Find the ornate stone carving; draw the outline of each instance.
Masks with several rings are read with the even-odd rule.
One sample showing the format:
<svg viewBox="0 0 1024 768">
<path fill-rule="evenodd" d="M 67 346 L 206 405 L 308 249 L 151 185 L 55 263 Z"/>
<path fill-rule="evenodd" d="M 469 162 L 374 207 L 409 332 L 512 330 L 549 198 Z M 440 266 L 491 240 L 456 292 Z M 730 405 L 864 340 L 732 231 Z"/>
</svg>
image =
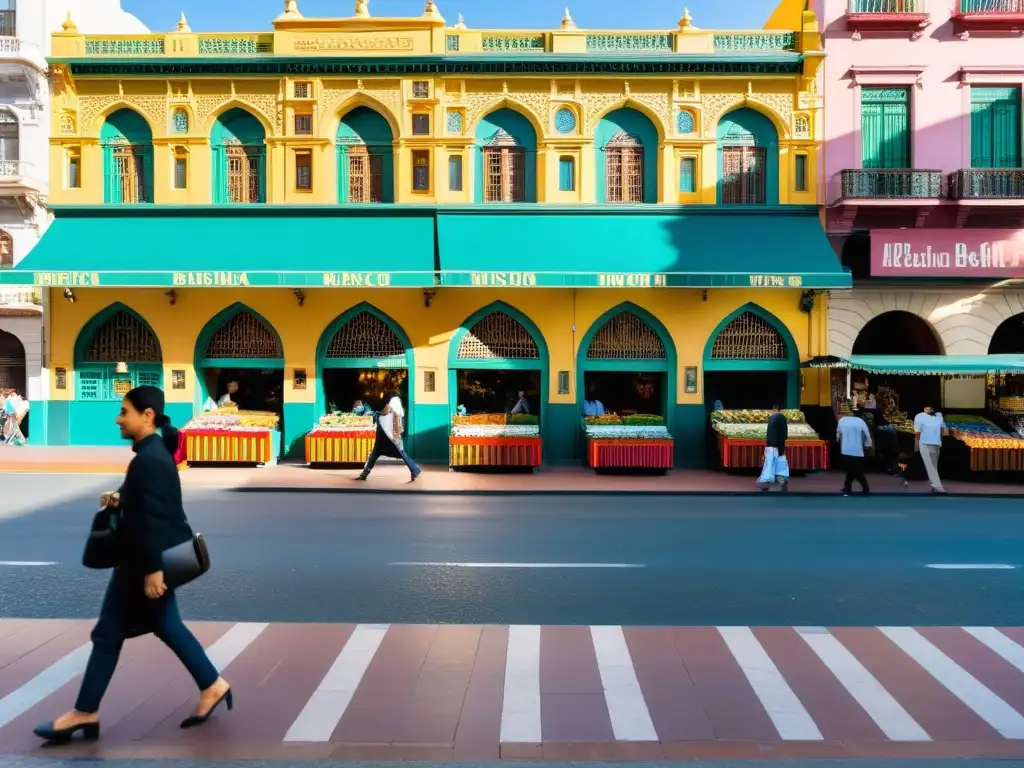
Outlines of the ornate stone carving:
<svg viewBox="0 0 1024 768">
<path fill-rule="evenodd" d="M 523 104 L 533 112 L 541 126 L 547 126 L 548 122 L 550 105 L 550 94 L 546 92 L 510 92 L 506 95 L 497 96 L 487 93 L 471 93 L 466 95 L 467 115 L 467 123 L 472 131 L 478 120 L 490 112 L 503 106 L 506 102 L 517 103 Z"/>
<path fill-rule="evenodd" d="M 703 93 L 701 101 L 703 120 L 703 130 L 705 134 L 713 135 L 715 127 L 724 113 L 738 105 L 743 103 L 744 99 L 743 94 L 733 93 Z"/>
<path fill-rule="evenodd" d="M 279 99 L 277 94 L 263 93 L 248 94 L 238 93 L 236 99 L 264 116 L 270 124 L 274 133 L 281 133 L 281 112 L 279 106 Z"/>
<path fill-rule="evenodd" d="M 594 93 L 584 91 L 582 98 L 585 110 L 587 133 L 593 133 L 599 119 L 610 107 L 622 101 L 624 97 L 621 93 L 613 93 L 609 92 L 601 93 Z"/>
<path fill-rule="evenodd" d="M 400 86 L 398 82 L 384 84 L 371 81 L 360 81 L 357 86 L 361 84 L 361 88 L 354 88 L 352 83 L 336 83 L 331 87 L 324 88 L 322 101 L 325 115 L 334 116 L 344 103 L 358 95 L 365 96 L 380 103 L 391 112 L 390 117 L 397 120 L 402 106 Z"/>
<path fill-rule="evenodd" d="M 125 94 L 124 101 L 146 118 L 155 134 L 161 134 L 166 132 L 167 116 L 167 100 L 166 95 L 139 95 Z"/>
<path fill-rule="evenodd" d="M 778 114 L 782 121 L 783 125 L 788 126 L 792 125 L 792 118 L 794 103 L 794 99 L 792 93 L 755 93 L 750 96 L 752 101 L 756 101 L 765 104 L 770 107 Z"/>
<path fill-rule="evenodd" d="M 60 116 L 60 130 L 61 134 L 72 135 L 76 133 L 76 128 L 74 116 L 70 113 L 66 112 Z"/>
<path fill-rule="evenodd" d="M 670 126 L 672 125 L 671 94 L 667 91 L 663 92 L 645 93 L 632 92 L 630 95 L 631 100 L 635 101 L 651 109 L 658 117 L 661 121 L 663 134 L 670 132 Z"/>
<path fill-rule="evenodd" d="M 79 99 L 79 123 L 85 131 L 92 132 L 98 115 L 112 102 L 109 96 L 90 96 L 81 96 Z M 98 133 L 98 126 L 96 130 Z"/>
</svg>

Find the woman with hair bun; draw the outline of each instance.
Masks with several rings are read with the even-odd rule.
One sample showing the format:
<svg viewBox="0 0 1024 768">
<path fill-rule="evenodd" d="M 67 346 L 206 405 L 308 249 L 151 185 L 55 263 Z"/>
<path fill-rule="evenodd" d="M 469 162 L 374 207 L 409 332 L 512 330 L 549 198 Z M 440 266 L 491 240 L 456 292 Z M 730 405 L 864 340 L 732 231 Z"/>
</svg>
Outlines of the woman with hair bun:
<svg viewBox="0 0 1024 768">
<path fill-rule="evenodd" d="M 99 707 L 114 672 L 125 640 L 152 632 L 176 654 L 194 679 L 201 693 L 194 713 L 180 724 L 184 729 L 205 723 L 222 700 L 230 711 L 234 701 L 229 683 L 222 679 L 201 645 L 181 619 L 174 592 L 164 582 L 162 553 L 191 539 L 193 534 L 183 509 L 181 483 L 173 457 L 178 445 L 178 433 L 166 415 L 164 391 L 148 385 L 132 389 L 123 399 L 117 422 L 122 437 L 132 441 L 135 454 L 127 469 L 125 480 L 119 491 L 101 495 L 101 507 L 117 507 L 121 512 L 118 534 L 119 565 L 114 570 L 91 638 L 93 646 L 74 709 L 35 729 L 35 734 L 50 743 L 67 743 L 79 732 L 87 739 L 99 738 Z"/>
</svg>

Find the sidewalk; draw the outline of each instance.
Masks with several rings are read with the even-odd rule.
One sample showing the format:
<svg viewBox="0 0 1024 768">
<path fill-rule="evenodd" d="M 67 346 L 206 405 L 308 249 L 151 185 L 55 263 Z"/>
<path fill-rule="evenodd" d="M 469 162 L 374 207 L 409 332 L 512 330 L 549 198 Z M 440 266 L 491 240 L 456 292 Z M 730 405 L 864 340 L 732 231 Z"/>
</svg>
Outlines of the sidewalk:
<svg viewBox="0 0 1024 768">
<path fill-rule="evenodd" d="M 727 495 L 759 494 L 754 476 L 703 470 L 674 470 L 663 476 L 600 475 L 582 466 L 560 466 L 540 469 L 532 474 L 449 472 L 446 466 L 427 465 L 416 483 L 411 483 L 404 465 L 380 462 L 367 482 L 355 481 L 359 469 L 315 470 L 294 463 L 255 468 L 192 468 L 182 474 L 184 486 L 198 488 L 229 488 L 241 491 L 260 492 L 472 494 L 487 493 L 517 495 L 564 493 L 579 494 L 690 494 Z M 0 448 L 0 473 L 122 474 L 133 454 L 128 447 L 23 447 Z M 824 472 L 791 479 L 791 495 L 837 495 L 842 485 L 841 473 Z M 946 483 L 947 495 L 1024 497 L 1024 486 L 1016 484 L 950 482 Z M 885 475 L 868 476 L 875 495 L 930 494 L 927 482 L 912 482 L 906 491 L 898 480 Z"/>
<path fill-rule="evenodd" d="M 1009 628 L 872 628 L 396 625 L 368 624 L 192 623 L 192 628 L 235 691 L 235 710 L 219 709 L 206 726 L 185 732 L 178 725 L 195 704 L 195 685 L 169 651 L 152 636 L 129 640 L 103 704 L 101 739 L 45 749 L 30 729 L 71 707 L 86 663 L 92 621 L 0 619 L 0 755 L 92 759 L 455 761 L 533 760 L 598 761 L 834 758 L 999 758 L 1024 759 L 1024 678 L 1018 664 L 1024 630 Z"/>
</svg>

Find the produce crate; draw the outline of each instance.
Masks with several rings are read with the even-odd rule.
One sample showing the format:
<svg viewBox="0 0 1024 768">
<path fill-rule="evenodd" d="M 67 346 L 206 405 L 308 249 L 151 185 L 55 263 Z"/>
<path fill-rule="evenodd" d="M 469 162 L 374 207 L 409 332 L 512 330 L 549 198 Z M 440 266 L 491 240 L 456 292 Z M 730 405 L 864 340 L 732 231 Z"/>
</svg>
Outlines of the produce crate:
<svg viewBox="0 0 1024 768">
<path fill-rule="evenodd" d="M 451 436 L 450 441 L 450 468 L 471 467 L 523 467 L 534 468 L 540 466 L 542 459 L 542 438 L 507 438 L 459 437 Z"/>
<path fill-rule="evenodd" d="M 185 460 L 190 466 L 198 464 L 220 464 L 227 463 L 256 465 L 270 463 L 274 457 L 274 438 L 278 433 L 269 430 L 256 432 L 250 431 L 212 430 L 189 429 L 181 431 L 185 438 Z"/>
<path fill-rule="evenodd" d="M 587 456 L 588 466 L 595 469 L 672 469 L 674 461 L 674 441 L 670 439 L 611 439 L 587 438 Z"/>
<path fill-rule="evenodd" d="M 305 462 L 312 467 L 341 464 L 365 464 L 373 448 L 375 440 L 375 431 L 363 430 L 354 430 L 348 431 L 334 430 L 314 431 L 305 436 Z"/>
<path fill-rule="evenodd" d="M 759 469 L 763 464 L 766 441 L 760 440 L 728 438 L 718 435 L 718 443 L 720 451 L 722 467 L 726 469 Z M 791 470 L 800 471 L 815 471 L 829 469 L 829 444 L 822 440 L 787 440 L 786 445 L 786 456 Z"/>
<path fill-rule="evenodd" d="M 1024 472 L 1024 451 L 1019 448 L 970 448 L 970 468 L 972 472 L 989 472 L 993 471 L 1008 472 Z"/>
</svg>

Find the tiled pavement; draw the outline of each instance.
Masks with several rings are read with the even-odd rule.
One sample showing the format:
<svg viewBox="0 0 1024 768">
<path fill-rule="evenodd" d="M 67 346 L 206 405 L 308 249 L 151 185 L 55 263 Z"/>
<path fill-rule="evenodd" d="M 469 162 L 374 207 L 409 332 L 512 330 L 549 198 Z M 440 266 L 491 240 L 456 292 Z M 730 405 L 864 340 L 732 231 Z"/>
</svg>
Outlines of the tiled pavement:
<svg viewBox="0 0 1024 768">
<path fill-rule="evenodd" d="M 187 674 L 152 636 L 129 642 L 102 711 L 104 732 L 99 742 L 46 750 L 47 756 L 94 757 L 265 759 L 562 760 L 796 757 L 931 758 L 1024 756 L 1024 628 L 685 628 L 414 625 L 315 625 L 202 623 L 193 627 L 236 690 L 235 711 L 221 712 L 203 728 L 184 732 L 176 726 L 189 712 L 195 693 Z M 0 754 L 42 754 L 30 727 L 70 707 L 87 656 L 88 622 L 0 620 Z"/>
<path fill-rule="evenodd" d="M 674 470 L 663 476 L 599 475 L 587 468 L 572 466 L 546 467 L 532 474 L 509 474 L 466 472 L 449 472 L 445 466 L 425 466 L 423 474 L 416 483 L 410 483 L 408 473 L 403 466 L 381 462 L 367 483 L 355 482 L 358 469 L 335 470 L 313 470 L 303 465 L 287 464 L 257 468 L 195 468 L 182 474 L 185 487 L 286 491 L 435 493 L 662 493 L 673 494 L 698 493 L 717 494 L 756 493 L 753 476 L 698 470 Z M 0 473 L 122 474 L 133 453 L 126 447 L 77 448 L 71 447 L 0 447 Z M 842 486 L 842 476 L 828 471 L 794 478 L 790 484 L 792 493 L 834 494 Z M 999 495 L 1024 496 L 1024 486 L 1011 483 L 990 484 L 982 483 L 948 482 L 945 487 L 951 495 Z M 926 482 L 912 482 L 908 491 L 895 478 L 879 475 L 869 477 L 874 492 L 881 494 L 927 494 L 930 490 Z"/>
</svg>

